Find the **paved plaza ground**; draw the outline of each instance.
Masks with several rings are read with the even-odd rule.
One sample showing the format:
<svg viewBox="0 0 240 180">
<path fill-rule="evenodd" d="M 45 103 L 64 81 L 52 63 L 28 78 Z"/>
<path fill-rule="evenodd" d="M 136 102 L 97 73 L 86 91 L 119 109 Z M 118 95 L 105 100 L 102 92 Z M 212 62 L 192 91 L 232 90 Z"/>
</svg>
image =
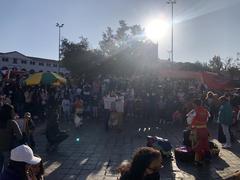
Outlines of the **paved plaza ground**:
<svg viewBox="0 0 240 180">
<path fill-rule="evenodd" d="M 125 160 L 130 159 L 132 154 L 136 148 L 146 145 L 146 135 L 157 135 L 168 139 L 172 143 L 174 147 L 182 143 L 182 132 L 184 128 L 184 125 L 161 124 L 157 122 L 148 123 L 143 120 L 127 120 L 124 124 L 124 129 L 122 133 L 114 131 L 105 132 L 103 122 L 99 121 L 93 121 L 85 122 L 84 126 L 78 130 L 75 129 L 72 124 L 66 123 L 61 124 L 62 128 L 70 130 L 70 137 L 60 145 L 56 153 L 46 153 L 46 139 L 44 133 L 44 126 L 41 127 L 36 134 L 37 147 L 37 151 L 43 158 L 46 171 L 46 180 L 116 180 L 118 176 L 116 169 L 119 164 Z M 201 180 L 220 179 L 227 178 L 240 169 L 240 140 L 234 144 L 232 150 L 227 150 L 221 149 L 220 157 L 212 160 L 211 164 L 205 167 L 196 167 L 188 163 L 177 163 L 173 154 L 173 158 L 165 161 L 164 166 L 161 171 L 161 179 L 166 180 L 179 179 L 197 179 Z M 216 130 L 217 124 L 212 124 L 210 128 L 213 139 L 216 138 Z M 215 139 L 215 141 L 221 146 Z"/>
</svg>

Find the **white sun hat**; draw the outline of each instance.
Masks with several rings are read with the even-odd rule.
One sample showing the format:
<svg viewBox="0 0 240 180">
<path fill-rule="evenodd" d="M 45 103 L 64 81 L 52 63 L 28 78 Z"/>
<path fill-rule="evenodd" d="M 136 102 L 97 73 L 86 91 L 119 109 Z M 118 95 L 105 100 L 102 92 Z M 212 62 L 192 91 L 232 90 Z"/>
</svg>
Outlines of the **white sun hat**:
<svg viewBox="0 0 240 180">
<path fill-rule="evenodd" d="M 14 161 L 20 162 L 24 162 L 31 165 L 35 165 L 39 163 L 40 163 L 41 159 L 42 158 L 36 157 L 35 157 L 32 150 L 29 146 L 25 145 L 21 145 L 11 150 L 11 154 L 10 159 Z"/>
</svg>

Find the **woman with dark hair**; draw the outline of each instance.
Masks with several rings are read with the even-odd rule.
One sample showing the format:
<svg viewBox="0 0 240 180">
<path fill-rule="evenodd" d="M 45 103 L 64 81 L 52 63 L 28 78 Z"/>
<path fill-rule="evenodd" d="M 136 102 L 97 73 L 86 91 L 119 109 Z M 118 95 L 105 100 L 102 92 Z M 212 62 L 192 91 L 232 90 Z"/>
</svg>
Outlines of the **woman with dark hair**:
<svg viewBox="0 0 240 180">
<path fill-rule="evenodd" d="M 126 164 L 119 167 L 119 171 L 121 174 L 120 180 L 159 180 L 160 176 L 159 171 L 162 166 L 162 157 L 160 152 L 159 151 L 149 147 L 143 147 L 138 149 L 134 155 L 132 160 L 131 163 Z"/>
<path fill-rule="evenodd" d="M 9 151 L 15 146 L 19 144 L 17 142 L 21 143 L 20 142 L 22 139 L 22 134 L 20 129 L 17 123 L 14 119 L 15 114 L 13 106 L 12 106 L 8 104 L 4 104 L 1 109 L 0 112 L 0 160 L 1 158 L 0 167 L 0 172 L 3 170 L 3 166 L 6 162 L 8 157 Z"/>
<path fill-rule="evenodd" d="M 218 112 L 218 95 L 213 93 L 212 91 L 209 91 L 206 96 L 205 101 L 207 107 L 209 111 L 211 116 L 209 117 L 209 121 L 215 120 L 216 117 Z"/>
<path fill-rule="evenodd" d="M 44 180 L 44 168 L 42 160 L 37 164 L 35 165 L 31 165 L 28 170 L 28 178 L 31 180 Z M 37 155 L 33 155 L 36 157 L 41 158 L 41 157 Z"/>
</svg>

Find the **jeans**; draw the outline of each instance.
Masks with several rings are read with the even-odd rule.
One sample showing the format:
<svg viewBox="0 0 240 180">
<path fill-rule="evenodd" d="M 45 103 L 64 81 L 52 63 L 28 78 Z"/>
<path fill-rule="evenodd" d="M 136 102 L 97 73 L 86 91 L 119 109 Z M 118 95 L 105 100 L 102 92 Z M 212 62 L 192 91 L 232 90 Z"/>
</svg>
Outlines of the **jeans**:
<svg viewBox="0 0 240 180">
<path fill-rule="evenodd" d="M 223 131 L 223 132 L 226 137 L 226 145 L 231 146 L 231 139 L 229 130 L 229 126 L 227 125 L 221 124 Z"/>
<path fill-rule="evenodd" d="M 67 121 L 71 120 L 70 119 L 70 110 L 65 110 L 67 111 L 63 111 L 64 120 Z"/>
</svg>

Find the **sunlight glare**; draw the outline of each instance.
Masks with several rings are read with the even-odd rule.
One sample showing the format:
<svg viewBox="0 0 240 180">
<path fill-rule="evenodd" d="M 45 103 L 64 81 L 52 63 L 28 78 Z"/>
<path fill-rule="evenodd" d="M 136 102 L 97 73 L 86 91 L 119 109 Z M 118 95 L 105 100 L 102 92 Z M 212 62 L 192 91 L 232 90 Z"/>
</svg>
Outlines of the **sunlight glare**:
<svg viewBox="0 0 240 180">
<path fill-rule="evenodd" d="M 169 28 L 169 24 L 166 20 L 162 19 L 154 19 L 152 20 L 147 24 L 145 29 L 145 33 L 147 37 L 148 38 L 153 41 L 156 42 L 158 41 L 166 35 L 167 31 Z"/>
</svg>

